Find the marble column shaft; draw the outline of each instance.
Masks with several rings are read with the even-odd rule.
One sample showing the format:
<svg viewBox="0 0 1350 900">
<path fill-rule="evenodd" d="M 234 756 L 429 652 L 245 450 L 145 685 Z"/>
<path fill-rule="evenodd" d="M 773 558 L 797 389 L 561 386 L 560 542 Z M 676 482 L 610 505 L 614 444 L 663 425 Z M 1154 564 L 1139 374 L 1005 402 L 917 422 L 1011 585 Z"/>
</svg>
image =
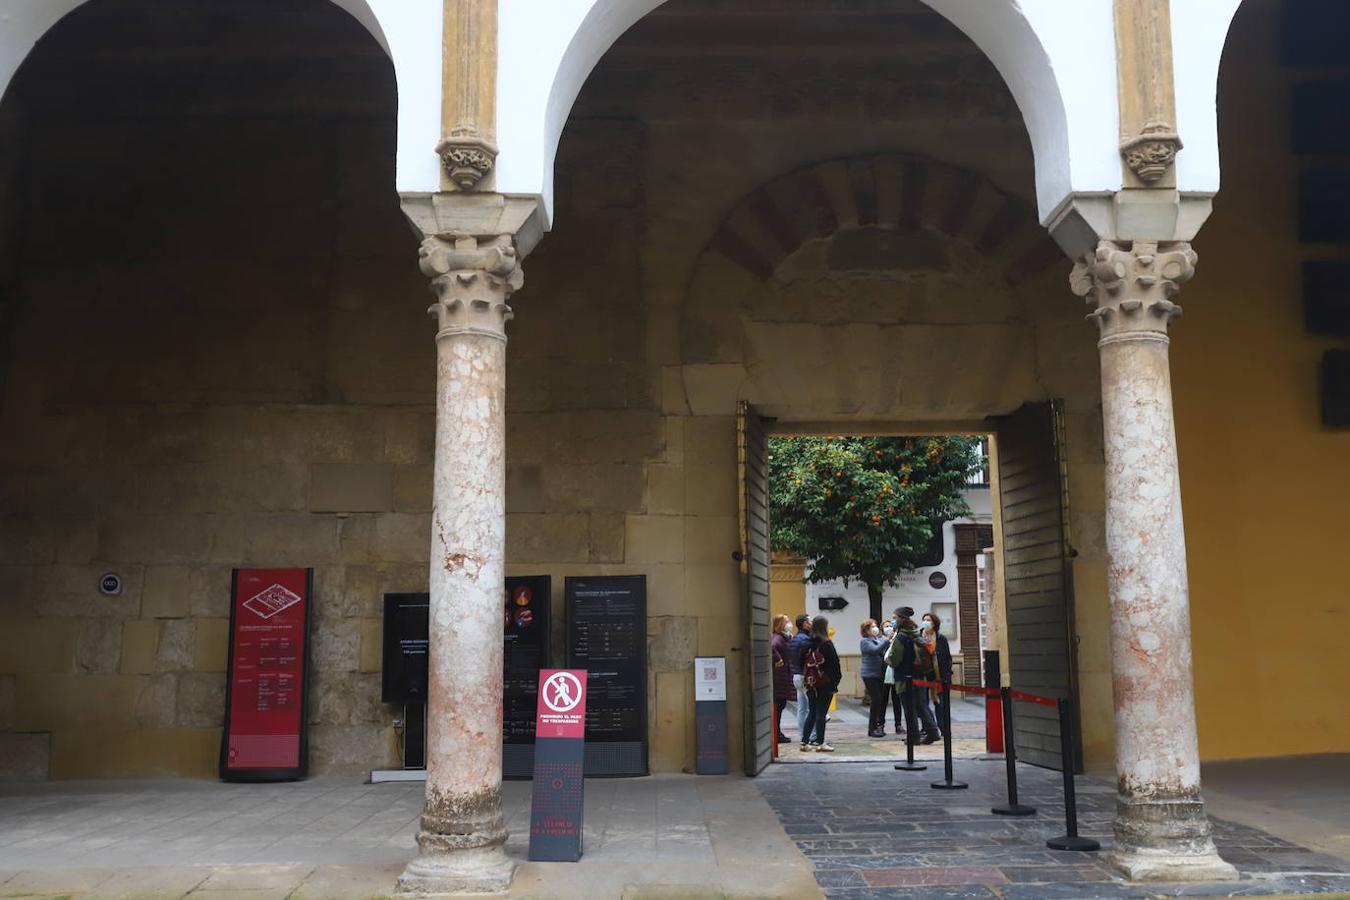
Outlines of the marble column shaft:
<svg viewBox="0 0 1350 900">
<path fill-rule="evenodd" d="M 1200 793 L 1199 757 L 1195 716 L 1185 542 L 1170 378 L 1168 326 L 1182 312 L 1172 299 L 1195 272 L 1196 256 L 1187 244 L 1134 241 L 1131 245 L 1105 242 L 1073 271 L 1073 288 L 1095 308 L 1090 316 L 1099 326 L 1106 474 L 1106 527 L 1118 792 L 1113 863 L 1130 878 L 1140 880 L 1211 880 L 1237 877 L 1234 869 L 1217 856 Z"/>
<path fill-rule="evenodd" d="M 430 627 L 426 802 L 417 839 L 420 851 L 398 880 L 401 894 L 496 893 L 509 887 L 514 868 L 502 851 L 506 837 L 501 808 L 501 765 L 505 516 L 505 323 L 511 318 L 508 297 L 521 284 L 521 274 L 509 236 L 482 244 L 474 238 L 429 237 L 421 247 L 421 270 L 432 278 L 437 301 L 428 311 L 437 319 L 437 401 L 430 573 Z"/>
</svg>

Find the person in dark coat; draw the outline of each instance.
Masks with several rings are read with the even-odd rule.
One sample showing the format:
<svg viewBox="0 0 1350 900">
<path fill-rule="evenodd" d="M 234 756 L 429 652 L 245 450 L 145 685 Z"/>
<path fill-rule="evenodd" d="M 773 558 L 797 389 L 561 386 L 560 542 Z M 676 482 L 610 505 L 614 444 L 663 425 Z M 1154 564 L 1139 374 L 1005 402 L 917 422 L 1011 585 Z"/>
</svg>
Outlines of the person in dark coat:
<svg viewBox="0 0 1350 900">
<path fill-rule="evenodd" d="M 883 659 L 890 645 L 890 640 L 881 636 L 881 630 L 876 621 L 869 618 L 860 625 L 860 675 L 866 687 L 869 700 L 869 716 L 868 735 L 873 738 L 884 737 L 885 712 L 889 688 L 884 683 L 886 665 Z"/>
<path fill-rule="evenodd" d="M 789 617 L 785 615 L 778 615 L 773 621 L 771 647 L 773 666 L 773 689 L 775 708 L 775 726 L 780 746 L 792 741 L 784 732 L 781 727 L 781 717 L 786 704 L 797 697 L 789 657 L 789 643 L 792 627 Z"/>
<path fill-rule="evenodd" d="M 897 688 L 904 692 L 906 678 L 931 678 L 932 674 L 919 673 L 917 662 L 919 655 L 919 628 L 912 618 L 913 608 L 903 607 L 897 610 L 896 635 L 886 656 L 886 662 L 893 667 Z M 904 714 L 908 731 L 916 743 L 928 744 L 937 741 L 941 736 L 929 705 L 921 700 L 919 688 L 913 688 L 914 695 L 911 702 L 905 704 Z M 922 721 L 923 731 L 919 736 L 916 715 Z"/>
<path fill-rule="evenodd" d="M 803 675 L 807 690 L 808 704 L 807 722 L 802 735 L 802 751 L 833 752 L 834 748 L 824 741 L 827 713 L 832 699 L 843 677 L 838 654 L 828 634 L 828 620 L 823 616 L 818 616 L 811 620 L 811 635 L 809 647 L 803 658 Z M 821 658 L 818 671 L 813 672 L 812 657 L 819 652 Z M 810 684 L 813 675 L 820 679 L 816 684 Z"/>
<path fill-rule="evenodd" d="M 923 616 L 923 630 L 931 630 L 935 640 L 935 657 L 938 679 L 943 682 L 950 684 L 952 677 L 952 657 L 948 640 L 941 632 L 942 619 L 936 614 L 930 613 Z M 943 692 L 938 692 L 935 697 L 937 722 L 940 728 L 948 720 L 944 711 L 946 700 Z"/>
<path fill-rule="evenodd" d="M 792 681 L 796 694 L 796 711 L 798 731 L 804 732 L 809 708 L 808 698 L 802 682 L 802 667 L 804 654 L 811 643 L 811 617 L 804 613 L 797 616 L 795 622 L 795 633 L 790 639 L 788 649 L 788 658 Z"/>
</svg>

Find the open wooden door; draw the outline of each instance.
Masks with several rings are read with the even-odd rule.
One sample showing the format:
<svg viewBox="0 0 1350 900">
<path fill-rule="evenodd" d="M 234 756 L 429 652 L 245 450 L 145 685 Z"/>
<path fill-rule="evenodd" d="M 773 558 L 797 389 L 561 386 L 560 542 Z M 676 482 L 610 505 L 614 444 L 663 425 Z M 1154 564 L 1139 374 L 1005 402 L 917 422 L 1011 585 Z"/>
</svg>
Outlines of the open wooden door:
<svg viewBox="0 0 1350 900">
<path fill-rule="evenodd" d="M 740 562 L 745 581 L 747 679 L 745 727 L 745 768 L 748 775 L 756 775 L 769 765 L 772 755 L 773 697 L 769 586 L 769 564 L 770 560 L 767 437 L 765 422 L 748 402 L 741 401 L 738 406 L 737 421 L 741 540 Z"/>
<path fill-rule="evenodd" d="M 1008 633 L 1008 669 L 1014 689 L 1041 695 L 1069 698 L 1075 726 L 1074 770 L 1081 770 L 1073 618 L 1071 551 L 1068 528 L 1068 499 L 1061 409 L 1058 400 L 1043 404 L 1028 404 L 1012 414 L 995 420 L 1003 543 L 1001 551 L 1006 592 L 1004 604 Z M 1015 738 L 1019 760 L 1060 770 L 1063 765 L 1057 713 L 1053 708 L 1018 702 L 1015 714 Z"/>
</svg>

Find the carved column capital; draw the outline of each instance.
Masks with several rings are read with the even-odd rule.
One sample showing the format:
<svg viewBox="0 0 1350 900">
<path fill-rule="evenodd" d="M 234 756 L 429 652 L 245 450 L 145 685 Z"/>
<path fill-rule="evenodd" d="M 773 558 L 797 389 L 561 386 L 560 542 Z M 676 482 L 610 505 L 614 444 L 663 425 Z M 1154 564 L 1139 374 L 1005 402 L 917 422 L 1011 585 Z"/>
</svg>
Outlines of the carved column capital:
<svg viewBox="0 0 1350 900">
<path fill-rule="evenodd" d="M 1070 277 L 1071 289 L 1094 308 L 1087 318 L 1096 320 L 1100 330 L 1102 345 L 1121 340 L 1166 340 L 1169 323 L 1181 315 L 1182 309 L 1172 300 L 1194 275 L 1198 257 L 1187 242 L 1160 242 L 1136 241 L 1127 244 L 1103 240 L 1094 252 L 1075 265 Z"/>
<path fill-rule="evenodd" d="M 432 280 L 432 290 L 438 300 L 427 310 L 438 322 L 437 339 L 460 334 L 478 334 L 506 341 L 505 324 L 514 316 L 508 302 L 512 293 L 523 285 L 523 274 L 512 237 L 504 235 L 484 241 L 474 237 L 453 237 L 429 236 L 422 242 L 419 252 L 420 270 Z"/>
</svg>

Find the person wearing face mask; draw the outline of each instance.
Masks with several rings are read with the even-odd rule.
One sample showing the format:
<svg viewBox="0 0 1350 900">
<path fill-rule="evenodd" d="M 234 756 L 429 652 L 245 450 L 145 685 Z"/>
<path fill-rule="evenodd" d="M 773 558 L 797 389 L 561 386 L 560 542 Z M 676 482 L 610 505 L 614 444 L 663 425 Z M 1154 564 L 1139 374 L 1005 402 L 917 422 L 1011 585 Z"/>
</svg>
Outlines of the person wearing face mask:
<svg viewBox="0 0 1350 900">
<path fill-rule="evenodd" d="M 828 620 L 823 616 L 816 616 L 810 623 L 810 636 L 807 650 L 803 657 L 803 683 L 807 690 L 809 706 L 806 725 L 802 731 L 802 751 L 833 752 L 834 748 L 824 740 L 828 708 L 842 678 L 841 666 L 837 652 L 830 638 Z"/>
<path fill-rule="evenodd" d="M 925 631 L 931 631 L 934 638 L 934 652 L 937 676 L 940 681 L 950 683 L 952 676 L 952 658 L 948 640 L 941 632 L 942 619 L 936 614 L 930 613 L 923 616 L 923 626 Z M 943 693 L 939 691 L 936 695 L 936 717 L 939 724 L 947 721 L 943 708 L 946 701 Z"/>
<path fill-rule="evenodd" d="M 792 741 L 783 731 L 781 725 L 781 717 L 786 704 L 796 697 L 792 671 L 789 661 L 789 641 L 792 631 L 791 621 L 787 615 L 779 615 L 774 618 L 771 645 L 773 665 L 773 688 L 775 708 L 775 726 L 780 746 Z"/>
<path fill-rule="evenodd" d="M 884 737 L 885 710 L 888 693 L 883 683 L 885 668 L 884 658 L 891 642 L 882 636 L 882 632 L 876 621 L 869 618 L 861 624 L 860 659 L 860 675 L 867 689 L 869 700 L 869 715 L 868 736 L 875 738 Z"/>
<path fill-rule="evenodd" d="M 811 617 L 804 613 L 797 616 L 795 622 L 795 633 L 788 642 L 788 659 L 792 681 L 796 694 L 796 713 L 798 730 L 804 732 L 809 710 L 809 702 L 803 682 L 802 670 L 804 655 L 811 642 L 810 627 Z"/>
<path fill-rule="evenodd" d="M 895 734 L 902 735 L 904 731 L 901 695 L 898 690 L 897 680 L 892 666 L 886 665 L 884 670 L 883 687 L 884 692 L 892 708 Z M 882 624 L 882 637 L 889 643 L 895 639 L 895 624 L 893 618 L 885 620 Z M 885 727 L 884 714 L 885 703 L 883 703 L 883 713 L 880 725 L 883 732 Z"/>
<path fill-rule="evenodd" d="M 919 629 L 916 643 L 915 678 L 927 681 L 939 681 L 939 670 L 937 660 L 937 634 L 933 627 L 931 614 L 924 614 L 918 625 Z M 935 734 L 937 739 L 941 739 L 940 714 L 935 715 L 933 711 L 934 705 L 938 702 L 939 692 L 932 688 L 916 688 L 916 701 L 919 708 L 918 713 L 925 723 L 925 736 L 921 743 L 927 743 L 929 735 Z M 929 725 L 929 719 L 933 724 Z"/>
<path fill-rule="evenodd" d="M 919 628 L 912 618 L 914 611 L 909 606 L 897 609 L 896 635 L 886 656 L 887 663 L 894 667 L 897 686 L 903 693 L 905 679 L 931 677 L 927 672 L 927 665 L 924 661 L 925 650 L 921 644 Z M 917 743 L 931 744 L 941 737 L 926 698 L 926 692 L 916 687 L 913 691 L 915 700 L 904 709 L 906 726 L 911 734 L 915 734 L 918 726 L 916 719 L 922 721 L 923 731 Z"/>
</svg>

